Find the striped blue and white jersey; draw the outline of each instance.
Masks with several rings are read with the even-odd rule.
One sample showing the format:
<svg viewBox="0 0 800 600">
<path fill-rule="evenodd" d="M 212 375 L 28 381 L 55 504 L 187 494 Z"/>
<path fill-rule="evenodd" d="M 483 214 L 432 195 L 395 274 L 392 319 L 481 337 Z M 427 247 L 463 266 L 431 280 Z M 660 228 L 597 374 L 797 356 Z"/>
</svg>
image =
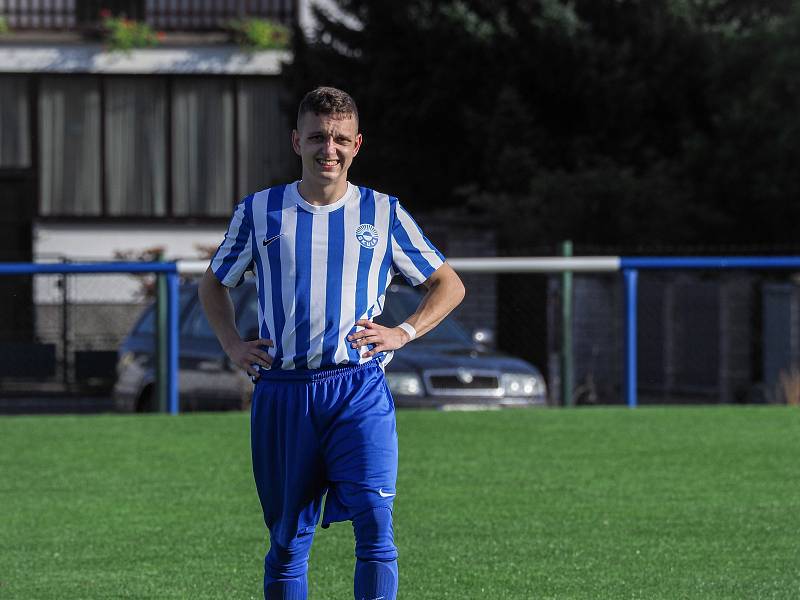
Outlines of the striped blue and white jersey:
<svg viewBox="0 0 800 600">
<path fill-rule="evenodd" d="M 224 240 L 211 261 L 211 269 L 222 284 L 232 288 L 241 282 L 247 269 L 255 272 L 259 304 L 260 337 L 273 340 L 275 346 L 267 350 L 273 358 L 272 369 L 315 369 L 366 362 L 345 338 L 356 329 L 355 322 L 363 318 L 372 319 L 382 312 L 386 290 L 395 274 L 401 274 L 413 285 L 421 284 L 443 264 L 444 258 L 425 236 L 417 224 L 394 197 L 348 183 L 347 193 L 335 203 L 323 206 L 310 205 L 300 196 L 297 182 L 263 190 L 245 198 L 236 208 Z"/>
</svg>

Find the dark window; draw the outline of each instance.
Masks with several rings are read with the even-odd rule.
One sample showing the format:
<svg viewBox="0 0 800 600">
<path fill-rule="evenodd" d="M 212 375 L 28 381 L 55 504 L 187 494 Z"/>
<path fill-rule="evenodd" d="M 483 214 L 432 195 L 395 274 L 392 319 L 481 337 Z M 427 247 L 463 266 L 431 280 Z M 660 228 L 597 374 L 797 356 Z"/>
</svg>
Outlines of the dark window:
<svg viewBox="0 0 800 600">
<path fill-rule="evenodd" d="M 29 81 L 28 77 L 8 76 L 0 77 L 0 167 L 19 168 L 31 167 L 30 136 L 30 117 L 28 89 Z"/>
<path fill-rule="evenodd" d="M 261 190 L 284 181 L 287 174 L 292 173 L 297 160 L 290 145 L 290 135 L 293 125 L 281 107 L 281 85 L 278 79 L 240 79 L 237 83 L 237 96 L 238 126 L 237 137 L 239 150 L 238 169 L 238 196 L 244 196 L 255 191 Z"/>
<path fill-rule="evenodd" d="M 99 77 L 69 77 L 59 76 L 43 78 L 40 85 L 39 110 L 41 215 L 75 215 L 88 216 L 101 214 L 101 179 L 100 92 Z"/>
<path fill-rule="evenodd" d="M 105 162 L 108 215 L 164 216 L 167 211 L 167 186 L 166 81 L 160 78 L 109 78 L 104 81 L 105 91 Z"/>
<path fill-rule="evenodd" d="M 286 179 L 294 170 L 295 161 L 290 144 L 291 124 L 281 110 L 279 80 L 272 78 L 236 78 L 232 77 L 43 75 L 39 77 L 38 111 L 40 174 L 40 216 L 183 217 L 228 217 L 237 199 Z M 1 77 L 0 88 L 0 166 L 31 163 L 26 78 Z"/>
<path fill-rule="evenodd" d="M 172 139 L 173 157 L 172 166 L 173 210 L 175 215 L 186 216 L 192 215 L 229 216 L 234 198 L 233 178 L 233 92 L 227 79 L 206 79 L 187 78 L 174 81 L 172 104 Z"/>
</svg>

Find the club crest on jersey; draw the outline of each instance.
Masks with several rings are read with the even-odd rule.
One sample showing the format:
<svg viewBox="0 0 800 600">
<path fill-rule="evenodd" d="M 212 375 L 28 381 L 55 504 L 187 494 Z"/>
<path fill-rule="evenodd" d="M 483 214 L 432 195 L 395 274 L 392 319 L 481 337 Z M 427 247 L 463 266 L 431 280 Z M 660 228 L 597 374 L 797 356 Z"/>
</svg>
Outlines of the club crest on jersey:
<svg viewBox="0 0 800 600">
<path fill-rule="evenodd" d="M 379 237 L 377 229 L 372 224 L 360 224 L 356 230 L 355 234 L 358 241 L 364 248 L 372 249 L 377 245 Z"/>
</svg>

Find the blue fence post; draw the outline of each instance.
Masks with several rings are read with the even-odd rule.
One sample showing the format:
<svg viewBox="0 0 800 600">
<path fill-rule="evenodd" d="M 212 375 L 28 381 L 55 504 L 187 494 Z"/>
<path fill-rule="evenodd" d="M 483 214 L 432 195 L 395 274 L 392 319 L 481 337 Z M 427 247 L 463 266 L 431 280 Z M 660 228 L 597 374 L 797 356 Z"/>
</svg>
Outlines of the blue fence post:
<svg viewBox="0 0 800 600">
<path fill-rule="evenodd" d="M 627 404 L 629 408 L 635 408 L 638 402 L 637 397 L 637 293 L 638 269 L 624 269 L 626 304 L 626 360 L 625 375 Z"/>
<path fill-rule="evenodd" d="M 179 410 L 178 375 L 178 331 L 179 281 L 176 263 L 148 262 L 69 263 L 12 263 L 0 262 L 0 275 L 66 274 L 133 273 L 147 273 L 166 274 L 168 303 L 167 328 L 168 343 L 167 348 L 168 365 L 167 408 L 171 414 L 177 414 Z"/>
<path fill-rule="evenodd" d="M 179 325 L 178 307 L 179 289 L 179 279 L 177 270 L 166 273 L 168 306 L 167 313 L 167 329 L 168 333 L 167 350 L 168 381 L 167 386 L 167 406 L 169 414 L 177 415 L 180 409 L 179 404 L 178 384 L 179 354 L 178 347 Z"/>
</svg>

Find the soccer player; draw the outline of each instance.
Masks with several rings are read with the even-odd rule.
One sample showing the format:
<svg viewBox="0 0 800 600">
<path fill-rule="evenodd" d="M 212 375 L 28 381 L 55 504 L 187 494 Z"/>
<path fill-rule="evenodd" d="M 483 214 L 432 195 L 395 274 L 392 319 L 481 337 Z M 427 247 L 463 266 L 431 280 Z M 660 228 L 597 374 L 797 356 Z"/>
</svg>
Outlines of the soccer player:
<svg viewBox="0 0 800 600">
<path fill-rule="evenodd" d="M 354 596 L 356 600 L 393 600 L 397 595 L 398 573 L 392 523 L 398 453 L 393 402 L 382 372 L 392 353 L 436 326 L 464 297 L 464 288 L 459 278 L 396 198 L 347 182 L 348 169 L 362 146 L 357 107 L 348 93 L 323 86 L 308 93 L 300 104 L 291 144 L 302 161 L 302 180 L 253 193 L 237 205 L 227 232 L 201 282 L 198 292 L 210 323 L 228 357 L 256 380 L 251 410 L 251 441 L 254 476 L 271 542 L 265 559 L 264 592 L 266 600 L 304 600 L 307 595 L 307 560 L 316 525 L 322 515 L 322 528 L 336 521 L 352 520 L 355 538 Z M 397 327 L 388 328 L 372 322 L 382 311 L 386 290 L 394 274 L 401 274 L 413 285 L 424 285 L 427 291 L 416 311 Z M 238 334 L 228 288 L 238 285 L 249 268 L 255 272 L 259 304 L 260 339 L 245 341 Z"/>
</svg>

